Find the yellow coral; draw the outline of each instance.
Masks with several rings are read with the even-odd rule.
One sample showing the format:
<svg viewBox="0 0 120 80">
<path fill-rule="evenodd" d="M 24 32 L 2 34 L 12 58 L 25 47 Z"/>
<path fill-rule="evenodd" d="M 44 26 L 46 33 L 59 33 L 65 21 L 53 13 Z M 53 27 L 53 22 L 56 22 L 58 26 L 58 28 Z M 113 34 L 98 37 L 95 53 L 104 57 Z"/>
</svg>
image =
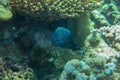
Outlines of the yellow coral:
<svg viewBox="0 0 120 80">
<path fill-rule="evenodd" d="M 12 9 L 20 13 L 30 14 L 29 15 L 34 17 L 38 17 L 44 20 L 46 20 L 46 19 L 51 21 L 53 20 L 57 20 L 63 18 L 61 19 L 65 18 L 76 17 L 80 16 L 81 13 L 84 13 L 92 10 L 96 8 L 102 4 L 100 3 L 104 0 L 9 0 L 9 4 L 14 8 Z"/>
<path fill-rule="evenodd" d="M 5 21 L 10 19 L 10 17 L 11 19 L 13 15 L 11 11 L 10 10 L 5 8 L 4 6 L 0 5 L 0 20 Z"/>
</svg>

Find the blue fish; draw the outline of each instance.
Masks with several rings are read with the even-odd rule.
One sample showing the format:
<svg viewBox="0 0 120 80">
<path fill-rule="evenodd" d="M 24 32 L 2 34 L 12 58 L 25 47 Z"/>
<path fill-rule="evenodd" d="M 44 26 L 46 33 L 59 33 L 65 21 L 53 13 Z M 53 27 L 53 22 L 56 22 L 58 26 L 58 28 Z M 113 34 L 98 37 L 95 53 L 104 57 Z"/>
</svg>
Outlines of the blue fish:
<svg viewBox="0 0 120 80">
<path fill-rule="evenodd" d="M 60 47 L 64 46 L 66 42 L 70 35 L 70 30 L 67 29 L 62 27 L 58 27 L 55 31 L 52 36 L 52 45 L 59 47 Z"/>
</svg>

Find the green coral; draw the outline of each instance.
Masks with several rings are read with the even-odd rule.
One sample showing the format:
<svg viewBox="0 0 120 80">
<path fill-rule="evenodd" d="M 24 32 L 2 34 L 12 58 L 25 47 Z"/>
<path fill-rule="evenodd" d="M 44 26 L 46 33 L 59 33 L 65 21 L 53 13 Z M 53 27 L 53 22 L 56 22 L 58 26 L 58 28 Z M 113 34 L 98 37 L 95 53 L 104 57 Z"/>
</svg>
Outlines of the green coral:
<svg viewBox="0 0 120 80">
<path fill-rule="evenodd" d="M 8 20 L 12 18 L 13 14 L 14 13 L 10 12 L 12 11 L 6 8 L 2 5 L 0 5 L 0 20 L 4 21 Z"/>
</svg>

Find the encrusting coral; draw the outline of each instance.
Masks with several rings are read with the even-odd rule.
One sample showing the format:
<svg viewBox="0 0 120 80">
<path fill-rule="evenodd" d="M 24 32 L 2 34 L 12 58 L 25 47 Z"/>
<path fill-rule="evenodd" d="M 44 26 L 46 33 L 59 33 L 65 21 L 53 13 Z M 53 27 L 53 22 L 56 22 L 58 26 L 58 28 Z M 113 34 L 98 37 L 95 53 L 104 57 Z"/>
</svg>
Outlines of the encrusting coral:
<svg viewBox="0 0 120 80">
<path fill-rule="evenodd" d="M 58 20 L 62 18 L 63 19 L 67 18 L 80 16 L 81 12 L 82 13 L 88 12 L 100 6 L 102 2 L 102 0 L 8 0 L 8 3 L 11 7 L 12 5 L 13 10 L 14 12 L 14 10 L 18 12 L 19 13 L 24 13 L 24 15 L 26 14 L 31 16 L 34 17 L 38 17 L 42 20 L 50 20 L 48 21 Z"/>
<path fill-rule="evenodd" d="M 11 19 L 13 15 L 14 14 L 10 11 L 12 10 L 7 9 L 7 8 L 0 4 L 0 19 L 1 21 L 5 21 Z"/>
</svg>

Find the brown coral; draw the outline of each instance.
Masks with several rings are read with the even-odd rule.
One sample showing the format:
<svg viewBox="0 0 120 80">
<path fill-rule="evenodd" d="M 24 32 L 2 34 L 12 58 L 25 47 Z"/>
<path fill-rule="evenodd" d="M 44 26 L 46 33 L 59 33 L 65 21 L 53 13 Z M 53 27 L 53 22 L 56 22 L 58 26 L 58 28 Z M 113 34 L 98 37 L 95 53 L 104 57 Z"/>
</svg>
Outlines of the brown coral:
<svg viewBox="0 0 120 80">
<path fill-rule="evenodd" d="M 104 27 L 100 28 L 102 36 L 105 41 L 109 46 L 114 48 L 119 51 L 120 51 L 120 25 L 114 25 L 110 27 Z"/>
<path fill-rule="evenodd" d="M 24 13 L 29 15 L 33 17 L 38 17 L 42 19 L 40 20 L 46 20 L 46 19 L 50 21 L 57 20 L 63 18 L 61 19 L 72 17 L 76 17 L 80 15 L 82 13 L 84 13 L 92 10 L 96 8 L 101 5 L 102 0 L 9 0 L 9 4 L 13 7 L 13 10 L 17 11 L 19 13 Z"/>
<path fill-rule="evenodd" d="M 33 75 L 34 77 L 33 72 L 33 70 L 32 69 L 27 67 L 26 69 L 22 69 L 22 70 L 15 71 L 9 68 L 11 67 L 8 67 L 6 61 L 4 60 L 0 57 L 0 80 L 33 80 Z M 21 65 L 21 67 L 22 67 L 22 66 Z M 15 67 L 14 66 L 14 68 L 15 68 Z"/>
</svg>

